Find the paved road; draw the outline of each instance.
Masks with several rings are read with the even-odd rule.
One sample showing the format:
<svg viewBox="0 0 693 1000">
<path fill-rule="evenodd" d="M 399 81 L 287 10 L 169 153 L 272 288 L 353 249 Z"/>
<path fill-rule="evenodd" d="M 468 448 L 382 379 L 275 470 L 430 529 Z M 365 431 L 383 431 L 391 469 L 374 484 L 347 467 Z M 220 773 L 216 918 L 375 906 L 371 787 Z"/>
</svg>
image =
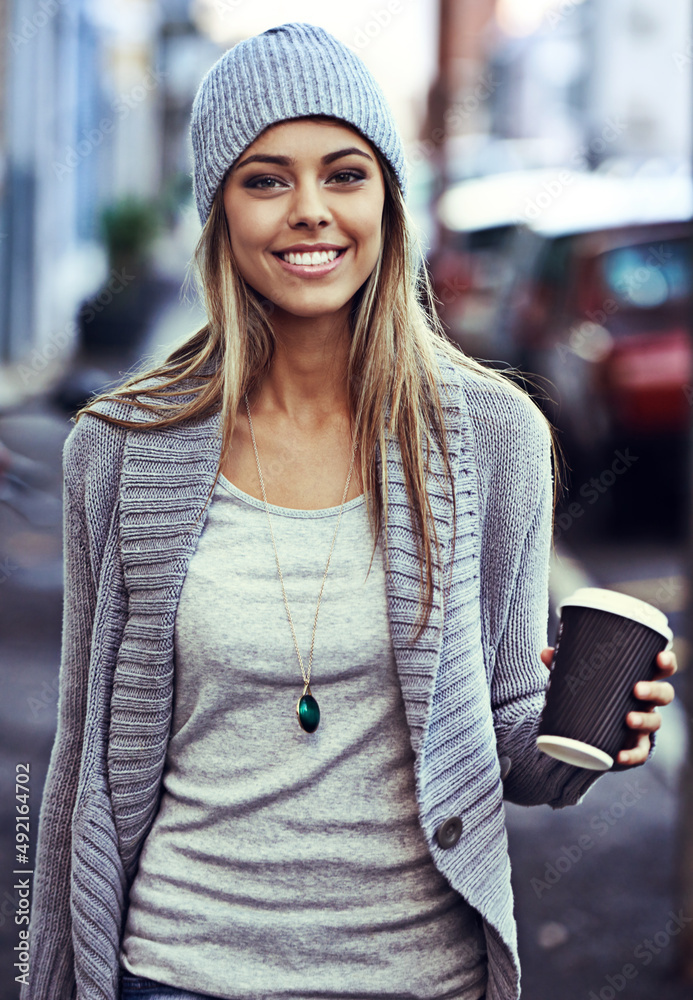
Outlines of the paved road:
<svg viewBox="0 0 693 1000">
<path fill-rule="evenodd" d="M 34 844 L 39 803 L 55 728 L 62 604 L 61 505 L 61 448 L 70 427 L 65 417 L 41 404 L 23 407 L 22 412 L 0 418 L 0 440 L 13 451 L 38 464 L 24 465 L 22 476 L 33 480 L 35 487 L 30 493 L 17 486 L 6 487 L 0 505 L 0 731 L 0 782 L 2 822 L 0 826 L 0 993 L 2 1000 L 14 1000 L 18 995 L 13 949 L 19 942 L 15 916 L 17 897 L 13 872 L 16 867 L 13 847 L 15 831 L 15 766 L 27 761 L 30 766 L 30 837 Z"/>
</svg>

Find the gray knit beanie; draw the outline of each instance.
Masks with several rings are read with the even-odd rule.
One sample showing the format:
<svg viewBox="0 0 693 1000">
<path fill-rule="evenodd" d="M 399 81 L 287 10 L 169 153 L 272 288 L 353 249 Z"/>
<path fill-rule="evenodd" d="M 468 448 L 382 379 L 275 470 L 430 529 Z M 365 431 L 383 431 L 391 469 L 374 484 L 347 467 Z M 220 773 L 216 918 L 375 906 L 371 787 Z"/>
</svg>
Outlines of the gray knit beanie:
<svg viewBox="0 0 693 1000">
<path fill-rule="evenodd" d="M 383 155 L 393 168 L 402 192 L 406 196 L 407 180 L 403 146 L 392 113 L 378 84 L 361 59 L 336 38 L 319 26 L 295 22 L 281 25 L 238 43 L 223 54 L 204 76 L 193 102 L 191 128 L 193 156 L 193 188 L 200 220 L 203 226 L 208 218 L 215 193 L 226 171 L 267 126 L 284 120 L 316 114 L 335 116 L 356 127 Z"/>
</svg>

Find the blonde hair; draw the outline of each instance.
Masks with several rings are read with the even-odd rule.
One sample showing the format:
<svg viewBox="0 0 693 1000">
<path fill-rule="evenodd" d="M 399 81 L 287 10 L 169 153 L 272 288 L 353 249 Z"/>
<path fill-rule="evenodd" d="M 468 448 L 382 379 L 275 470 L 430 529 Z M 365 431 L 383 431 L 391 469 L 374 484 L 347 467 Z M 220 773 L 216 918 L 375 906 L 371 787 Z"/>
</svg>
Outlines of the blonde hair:
<svg viewBox="0 0 693 1000">
<path fill-rule="evenodd" d="M 386 542 L 387 517 L 386 406 L 391 406 L 387 432 L 398 439 L 420 570 L 420 590 L 417 641 L 428 622 L 434 602 L 433 543 L 436 551 L 435 567 L 440 571 L 440 547 L 426 486 L 432 445 L 441 450 L 446 485 L 453 482 L 438 384 L 442 380 L 435 353 L 489 381 L 499 383 L 526 398 L 528 393 L 502 372 L 489 368 L 467 355 L 447 338 L 435 307 L 435 299 L 416 229 L 389 163 L 374 149 L 384 175 L 385 191 L 380 255 L 372 272 L 354 298 L 350 315 L 351 341 L 347 371 L 348 399 L 354 427 L 359 428 L 360 466 L 373 542 L 372 562 L 381 528 Z M 132 373 L 120 386 L 95 396 L 75 415 L 75 422 L 86 412 L 121 426 L 141 429 L 143 424 L 98 412 L 92 407 L 100 402 L 113 399 L 151 411 L 155 416 L 145 427 L 167 427 L 220 412 L 221 452 L 215 479 L 204 506 L 208 503 L 230 445 L 242 396 L 261 384 L 271 367 L 275 338 L 270 320 L 273 306 L 245 282 L 237 267 L 231 247 L 223 201 L 224 180 L 218 188 L 190 264 L 206 309 L 207 322 L 160 364 Z M 550 429 L 554 462 L 554 506 L 558 482 L 557 443 L 550 421 L 542 414 Z M 169 405 L 160 401 L 179 395 L 193 396 L 191 401 Z M 376 470 L 376 445 L 380 449 L 383 483 L 379 487 Z M 163 384 L 137 389 L 142 380 L 163 378 Z M 209 361 L 215 366 L 212 375 L 201 375 L 198 370 Z M 455 497 L 452 488 L 453 526 L 456 521 Z M 424 467 L 422 442 L 425 438 L 427 455 Z"/>
</svg>

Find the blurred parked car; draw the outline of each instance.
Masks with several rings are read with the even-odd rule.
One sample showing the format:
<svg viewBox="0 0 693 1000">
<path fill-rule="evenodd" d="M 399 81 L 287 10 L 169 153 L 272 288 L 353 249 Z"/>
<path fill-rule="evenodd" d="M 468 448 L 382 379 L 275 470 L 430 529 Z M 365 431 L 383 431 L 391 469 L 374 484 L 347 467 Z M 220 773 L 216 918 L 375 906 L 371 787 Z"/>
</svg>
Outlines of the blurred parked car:
<svg viewBox="0 0 693 1000">
<path fill-rule="evenodd" d="M 538 205 L 577 176 L 566 169 L 537 168 L 508 171 L 465 180 L 452 185 L 439 199 L 436 210 L 440 231 L 440 244 L 431 259 L 431 273 L 438 302 L 438 312 L 447 328 L 448 335 L 470 355 L 481 358 L 494 358 L 501 347 L 494 336 L 497 330 L 496 313 L 513 280 L 514 264 L 509 250 L 517 227 L 529 221 L 539 209 Z"/>
<path fill-rule="evenodd" d="M 500 358 L 548 381 L 537 399 L 560 431 L 571 468 L 574 496 L 595 472 L 607 468 L 617 449 L 630 447 L 632 455 L 648 457 L 638 474 L 627 477 L 632 498 L 636 483 L 643 485 L 645 474 L 670 501 L 673 518 L 685 516 L 687 446 L 693 393 L 693 356 L 690 339 L 693 194 L 690 177 L 650 178 L 623 178 L 586 175 L 577 179 L 536 217 L 515 231 L 509 250 L 513 278 L 495 315 L 494 343 Z"/>
</svg>

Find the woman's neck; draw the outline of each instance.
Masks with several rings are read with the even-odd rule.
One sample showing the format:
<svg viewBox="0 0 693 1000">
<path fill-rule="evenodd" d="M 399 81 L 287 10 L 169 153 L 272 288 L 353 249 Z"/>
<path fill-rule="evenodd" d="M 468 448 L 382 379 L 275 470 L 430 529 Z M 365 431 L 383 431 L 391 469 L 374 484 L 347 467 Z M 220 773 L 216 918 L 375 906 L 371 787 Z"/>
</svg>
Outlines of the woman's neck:
<svg viewBox="0 0 693 1000">
<path fill-rule="evenodd" d="M 263 414 L 276 416 L 307 429 L 348 414 L 348 396 L 346 375 L 350 342 L 350 335 L 345 324 L 336 332 L 334 317 L 305 318 L 292 316 L 289 323 L 275 324 L 275 348 L 270 371 L 261 385 L 250 400 L 253 410 Z"/>
</svg>

